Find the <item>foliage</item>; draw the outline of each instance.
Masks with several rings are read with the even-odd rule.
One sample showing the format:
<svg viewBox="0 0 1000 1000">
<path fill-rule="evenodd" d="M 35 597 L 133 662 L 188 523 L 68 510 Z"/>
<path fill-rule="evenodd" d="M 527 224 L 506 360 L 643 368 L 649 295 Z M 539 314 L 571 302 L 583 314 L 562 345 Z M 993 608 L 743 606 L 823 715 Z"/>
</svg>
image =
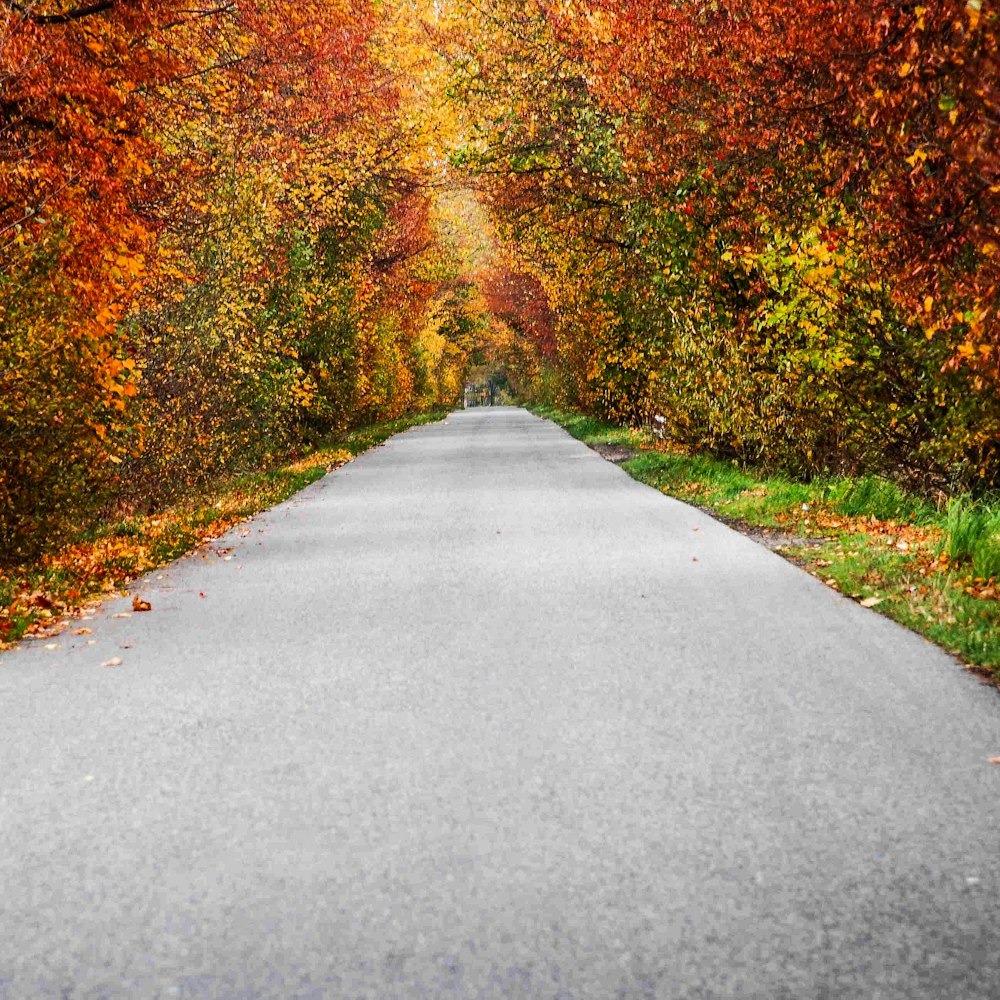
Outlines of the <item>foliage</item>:
<svg viewBox="0 0 1000 1000">
<path fill-rule="evenodd" d="M 566 400 L 606 416 L 637 423 L 662 413 L 674 438 L 734 457 L 811 474 L 825 470 L 890 474 L 922 488 L 985 489 L 1000 479 L 1000 366 L 998 205 L 1000 158 L 993 124 L 998 100 L 997 13 L 993 0 L 852 4 L 820 0 L 695 0 L 683 4 L 670 0 L 459 0 L 448 51 L 454 69 L 451 92 L 467 123 L 455 161 L 476 176 L 506 240 L 549 297 Z"/>
<path fill-rule="evenodd" d="M 94 517 L 142 508 L 189 489 L 221 470 L 249 466 L 358 422 L 384 419 L 457 399 L 465 355 L 427 317 L 437 285 L 424 258 L 440 254 L 416 136 L 405 109 L 406 78 L 391 56 L 398 5 L 372 0 L 255 0 L 194 6 L 171 0 L 109 0 L 96 4 L 30 0 L 6 6 L 0 25 L 0 70 L 4 78 L 0 150 L 0 562 L 10 563 L 37 552 Z"/>
</svg>

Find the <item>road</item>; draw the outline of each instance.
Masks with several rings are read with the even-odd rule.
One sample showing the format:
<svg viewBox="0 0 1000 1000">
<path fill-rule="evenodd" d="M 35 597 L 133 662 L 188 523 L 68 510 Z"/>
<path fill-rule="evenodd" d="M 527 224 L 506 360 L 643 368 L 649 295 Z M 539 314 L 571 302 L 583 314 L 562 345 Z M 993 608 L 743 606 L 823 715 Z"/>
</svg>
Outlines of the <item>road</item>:
<svg viewBox="0 0 1000 1000">
<path fill-rule="evenodd" d="M 464 411 L 396 438 L 216 544 L 231 553 L 191 556 L 139 584 L 154 611 L 127 617 L 128 600 L 107 604 L 85 636 L 63 635 L 55 651 L 35 642 L 0 658 L 0 998 L 443 998 L 865 1000 L 996 1000 L 1000 995 L 1000 776 L 1000 698 L 928 643 L 838 595 L 754 542 L 636 482 L 557 428 L 518 409 Z"/>
</svg>

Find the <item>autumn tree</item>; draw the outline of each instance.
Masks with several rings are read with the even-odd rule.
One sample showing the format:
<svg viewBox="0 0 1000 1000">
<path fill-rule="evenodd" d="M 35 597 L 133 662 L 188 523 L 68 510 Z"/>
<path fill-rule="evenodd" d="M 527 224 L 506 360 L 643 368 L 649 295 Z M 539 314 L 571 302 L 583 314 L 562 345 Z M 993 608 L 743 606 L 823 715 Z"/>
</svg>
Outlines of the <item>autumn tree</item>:
<svg viewBox="0 0 1000 1000">
<path fill-rule="evenodd" d="M 837 466 L 878 468 L 941 484 L 994 481 L 1000 414 L 997 409 L 995 140 L 990 125 L 996 102 L 996 14 L 989 3 L 878 4 L 675 2 L 671 0 L 535 0 L 527 5 L 490 0 L 464 6 L 454 38 L 455 91 L 467 113 L 468 131 L 458 156 L 477 174 L 511 240 L 525 248 L 555 307 L 564 385 L 579 404 L 632 421 L 655 409 L 667 415 L 676 436 L 699 446 L 810 471 Z"/>
<path fill-rule="evenodd" d="M 0 71 L 3 75 L 0 193 L 0 545 L 7 560 L 46 540 L 49 529 L 107 505 L 154 504 L 218 471 L 303 446 L 331 429 L 439 402 L 424 372 L 437 363 L 420 340 L 429 293 L 420 294 L 420 256 L 430 245 L 429 210 L 418 160 L 409 155 L 413 130 L 401 102 L 403 76 L 385 55 L 396 5 L 325 0 L 244 0 L 193 7 L 170 0 L 113 0 L 91 4 L 35 1 L 4 6 L 0 33 Z M 395 308 L 408 295 L 413 308 Z"/>
</svg>

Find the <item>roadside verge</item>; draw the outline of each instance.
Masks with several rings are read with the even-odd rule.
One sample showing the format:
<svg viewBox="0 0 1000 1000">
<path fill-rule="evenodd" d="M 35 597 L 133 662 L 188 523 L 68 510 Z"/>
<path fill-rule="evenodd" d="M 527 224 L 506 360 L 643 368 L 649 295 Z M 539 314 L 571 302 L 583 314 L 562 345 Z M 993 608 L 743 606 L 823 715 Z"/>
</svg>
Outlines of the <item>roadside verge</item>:
<svg viewBox="0 0 1000 1000">
<path fill-rule="evenodd" d="M 1000 687 L 1000 517 L 995 509 L 959 497 L 939 508 L 880 477 L 838 478 L 799 482 L 710 456 L 687 453 L 647 432 L 618 427 L 585 415 L 544 406 L 530 406 L 535 415 L 552 420 L 639 481 L 701 509 L 770 548 L 845 595 L 923 635 L 959 658 L 966 666 Z"/>
<path fill-rule="evenodd" d="M 362 427 L 331 436 L 308 453 L 268 468 L 219 477 L 179 502 L 152 513 L 109 519 L 50 551 L 32 563 L 0 569 L 0 650 L 26 637 L 54 635 L 106 597 L 117 595 L 140 576 L 211 542 L 237 524 L 281 502 L 331 472 L 404 430 L 443 419 L 448 411 L 441 410 Z"/>
</svg>

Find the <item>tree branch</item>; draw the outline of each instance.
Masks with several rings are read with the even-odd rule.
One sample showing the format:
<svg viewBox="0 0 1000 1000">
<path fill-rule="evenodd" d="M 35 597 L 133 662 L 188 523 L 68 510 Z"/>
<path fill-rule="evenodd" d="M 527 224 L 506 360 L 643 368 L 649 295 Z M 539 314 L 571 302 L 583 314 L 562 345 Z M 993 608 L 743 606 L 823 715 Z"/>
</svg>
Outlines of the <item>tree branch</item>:
<svg viewBox="0 0 1000 1000">
<path fill-rule="evenodd" d="M 59 14 L 45 14 L 33 13 L 30 8 L 13 0 L 4 0 L 7 6 L 21 14 L 23 18 L 35 24 L 42 25 L 68 24 L 111 9 L 117 5 L 117 0 L 97 0 L 93 3 Z"/>
</svg>

